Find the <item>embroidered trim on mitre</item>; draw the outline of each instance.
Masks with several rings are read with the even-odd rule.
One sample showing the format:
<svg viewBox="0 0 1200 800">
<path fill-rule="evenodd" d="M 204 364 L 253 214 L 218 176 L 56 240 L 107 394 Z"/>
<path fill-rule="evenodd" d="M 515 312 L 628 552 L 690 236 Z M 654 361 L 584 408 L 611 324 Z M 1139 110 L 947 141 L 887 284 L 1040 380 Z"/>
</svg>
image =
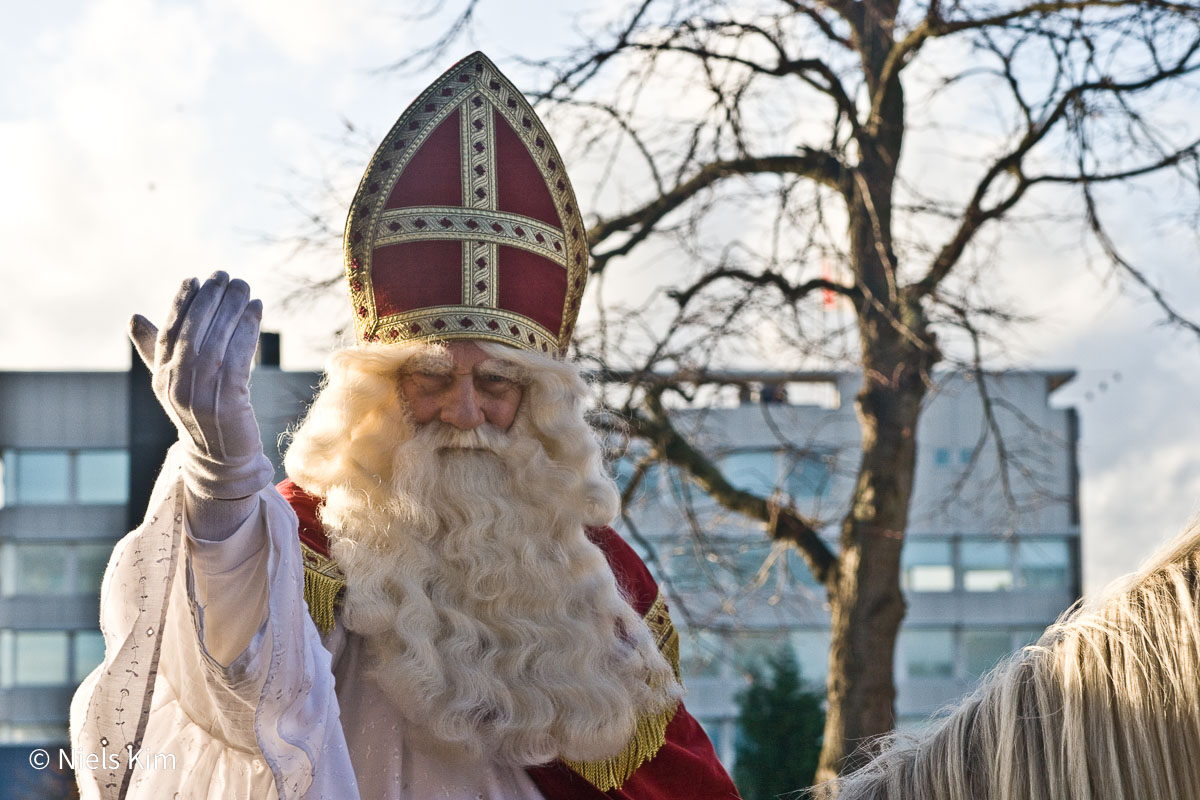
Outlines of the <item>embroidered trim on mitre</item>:
<svg viewBox="0 0 1200 800">
<path fill-rule="evenodd" d="M 342 592 L 346 586 L 345 576 L 334 560 L 301 542 L 300 546 L 304 570 L 304 597 L 311 616 L 318 630 L 323 634 L 328 634 L 335 626 L 335 610 Z"/>
<path fill-rule="evenodd" d="M 608 759 L 590 762 L 563 761 L 574 771 L 603 793 L 620 787 L 644 764 L 654 757 L 665 744 L 667 728 L 679 708 L 677 704 L 666 711 L 639 717 L 634 735 L 622 752 Z M 657 646 L 673 669 L 676 679 L 680 679 L 678 632 L 670 618 L 664 598 L 660 591 L 644 618 L 655 638 Z"/>
</svg>

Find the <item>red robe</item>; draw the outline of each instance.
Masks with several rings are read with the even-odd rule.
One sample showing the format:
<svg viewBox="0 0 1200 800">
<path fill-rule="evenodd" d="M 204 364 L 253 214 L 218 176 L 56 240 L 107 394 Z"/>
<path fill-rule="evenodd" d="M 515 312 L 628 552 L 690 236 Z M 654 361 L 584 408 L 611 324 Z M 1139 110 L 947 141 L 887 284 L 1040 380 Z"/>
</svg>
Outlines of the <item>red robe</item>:
<svg viewBox="0 0 1200 800">
<path fill-rule="evenodd" d="M 603 792 L 562 762 L 527 768 L 527 772 L 547 800 L 727 800 L 739 798 L 738 793 L 703 730 L 681 703 L 666 729 L 666 742 L 652 758 L 643 764 L 617 788 Z M 587 535 L 604 553 L 615 576 L 637 613 L 645 616 L 659 595 L 657 584 L 639 556 L 611 527 L 588 528 Z M 318 515 L 320 499 L 309 495 L 288 479 L 277 487 L 298 516 L 300 541 L 321 555 L 328 557 L 328 542 Z"/>
</svg>

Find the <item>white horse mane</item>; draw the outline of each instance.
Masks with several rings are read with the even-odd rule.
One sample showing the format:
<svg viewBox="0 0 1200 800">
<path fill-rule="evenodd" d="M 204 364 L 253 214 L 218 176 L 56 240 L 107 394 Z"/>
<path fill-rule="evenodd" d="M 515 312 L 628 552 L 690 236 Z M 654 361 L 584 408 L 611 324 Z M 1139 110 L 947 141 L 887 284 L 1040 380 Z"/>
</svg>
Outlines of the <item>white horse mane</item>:
<svg viewBox="0 0 1200 800">
<path fill-rule="evenodd" d="M 931 727 L 918 734 L 894 734 L 886 740 L 881 752 L 861 770 L 810 790 L 808 797 L 844 800 L 1133 800 L 1200 797 L 1200 526 L 1193 526 L 1151 558 L 1143 568 L 1068 612 L 1039 639 L 993 671 L 969 697 Z"/>
</svg>

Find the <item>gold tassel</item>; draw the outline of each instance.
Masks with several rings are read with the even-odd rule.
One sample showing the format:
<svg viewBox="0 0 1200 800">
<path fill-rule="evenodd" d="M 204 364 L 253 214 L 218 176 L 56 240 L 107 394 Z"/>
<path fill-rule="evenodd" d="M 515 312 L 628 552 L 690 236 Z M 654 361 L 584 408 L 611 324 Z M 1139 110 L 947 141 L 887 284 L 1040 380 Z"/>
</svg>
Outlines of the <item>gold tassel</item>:
<svg viewBox="0 0 1200 800">
<path fill-rule="evenodd" d="M 593 762 L 563 761 L 574 771 L 602 792 L 618 788 L 640 767 L 655 756 L 666 742 L 665 731 L 678 709 L 678 704 L 665 712 L 642 716 L 637 723 L 633 737 L 622 752 L 608 759 Z M 657 646 L 671 665 L 677 680 L 680 678 L 679 655 L 679 636 L 668 614 L 664 598 L 660 593 L 644 618 L 655 637 Z"/>
<path fill-rule="evenodd" d="M 323 634 L 328 634 L 335 626 L 335 609 L 341 593 L 346 585 L 345 578 L 334 561 L 318 553 L 302 543 L 301 548 L 304 567 L 304 597 L 311 616 L 318 630 Z"/>
</svg>

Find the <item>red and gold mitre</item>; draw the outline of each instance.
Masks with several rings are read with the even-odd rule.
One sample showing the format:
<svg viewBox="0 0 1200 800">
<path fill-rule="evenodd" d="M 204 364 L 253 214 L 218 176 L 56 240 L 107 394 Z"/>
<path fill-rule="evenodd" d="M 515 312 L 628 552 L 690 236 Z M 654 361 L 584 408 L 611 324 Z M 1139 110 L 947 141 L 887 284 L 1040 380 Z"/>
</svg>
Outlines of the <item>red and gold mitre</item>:
<svg viewBox="0 0 1200 800">
<path fill-rule="evenodd" d="M 582 217 L 558 151 L 528 101 L 484 54 L 477 51 L 450 68 L 405 110 L 376 151 L 353 199 L 345 230 L 344 255 L 359 342 L 398 342 L 418 340 L 487 339 L 558 357 L 566 353 L 587 275 L 588 249 Z"/>
</svg>

